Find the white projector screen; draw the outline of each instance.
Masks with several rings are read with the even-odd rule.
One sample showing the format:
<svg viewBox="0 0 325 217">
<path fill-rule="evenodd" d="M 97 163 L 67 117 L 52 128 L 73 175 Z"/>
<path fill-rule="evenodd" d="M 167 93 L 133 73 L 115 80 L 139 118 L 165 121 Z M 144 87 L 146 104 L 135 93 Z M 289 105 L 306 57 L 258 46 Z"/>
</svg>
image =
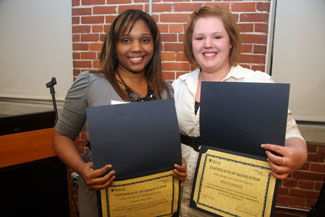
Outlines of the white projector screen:
<svg viewBox="0 0 325 217">
<path fill-rule="evenodd" d="M 54 86 L 56 94 L 56 99 L 63 100 L 69 87 L 71 86 L 73 78 L 72 45 L 71 6 L 71 1 L 61 0 L 54 1 L 48 0 L 30 0 L 26 1 L 14 0 L 0 0 L 0 97 L 31 99 L 40 99 L 51 100 L 50 90 L 45 85 L 55 76 L 58 84 Z"/>
<path fill-rule="evenodd" d="M 273 60 L 271 73 L 273 78 L 276 82 L 291 83 L 290 92 L 290 99 L 289 106 L 293 113 L 295 119 L 302 121 L 325 122 L 325 0 L 277 0 L 276 5 L 276 15 L 274 27 L 273 56 Z"/>
</svg>

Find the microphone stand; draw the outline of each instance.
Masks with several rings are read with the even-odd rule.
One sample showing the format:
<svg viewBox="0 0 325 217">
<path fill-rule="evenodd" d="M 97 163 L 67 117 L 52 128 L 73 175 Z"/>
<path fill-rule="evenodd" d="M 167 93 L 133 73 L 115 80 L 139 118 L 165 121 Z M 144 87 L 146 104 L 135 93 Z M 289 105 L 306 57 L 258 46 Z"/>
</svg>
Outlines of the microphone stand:
<svg viewBox="0 0 325 217">
<path fill-rule="evenodd" d="M 55 118 L 56 122 L 58 118 L 57 106 L 56 105 L 55 94 L 54 85 L 57 84 L 56 79 L 55 77 L 52 77 L 51 82 L 50 80 L 47 84 L 46 82 L 46 87 L 49 88 L 50 88 L 50 93 L 52 97 L 52 101 L 54 109 L 54 110 L 56 113 L 56 120 Z"/>
</svg>

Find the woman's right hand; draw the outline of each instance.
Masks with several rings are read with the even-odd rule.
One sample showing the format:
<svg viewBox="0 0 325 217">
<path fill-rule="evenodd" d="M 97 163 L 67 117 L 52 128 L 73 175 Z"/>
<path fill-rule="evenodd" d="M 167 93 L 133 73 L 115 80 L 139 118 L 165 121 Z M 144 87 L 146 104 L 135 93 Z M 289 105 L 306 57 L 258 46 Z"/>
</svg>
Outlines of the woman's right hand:
<svg viewBox="0 0 325 217">
<path fill-rule="evenodd" d="M 106 165 L 103 167 L 99 169 L 94 170 L 93 167 L 93 162 L 87 162 L 89 163 L 85 163 L 85 164 L 82 171 L 80 175 L 81 175 L 87 185 L 89 189 L 95 190 L 99 190 L 105 188 L 111 184 L 115 178 L 115 173 L 117 173 L 113 170 L 110 169 L 112 169 L 112 165 Z"/>
<path fill-rule="evenodd" d="M 174 177 L 180 181 L 180 186 L 183 187 L 184 185 L 187 174 L 187 169 L 186 162 L 184 158 L 182 158 L 182 165 L 175 164 L 174 167 L 173 173 Z"/>
</svg>

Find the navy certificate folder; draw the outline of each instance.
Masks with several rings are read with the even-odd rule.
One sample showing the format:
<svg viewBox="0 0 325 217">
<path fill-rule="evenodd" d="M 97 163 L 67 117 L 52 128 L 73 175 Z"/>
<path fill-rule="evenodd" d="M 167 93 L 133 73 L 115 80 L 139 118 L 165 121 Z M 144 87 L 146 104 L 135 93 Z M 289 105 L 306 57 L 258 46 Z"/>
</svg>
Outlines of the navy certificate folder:
<svg viewBox="0 0 325 217">
<path fill-rule="evenodd" d="M 260 83 L 238 82 L 202 82 L 200 113 L 200 127 L 202 143 L 206 145 L 237 152 L 260 157 L 266 161 L 265 150 L 260 147 L 261 144 L 269 143 L 283 146 L 285 141 L 286 125 L 288 109 L 289 89 L 289 84 L 277 83 Z"/>
<path fill-rule="evenodd" d="M 89 132 L 95 170 L 107 164 L 111 164 L 116 173 L 117 180 L 127 178 L 143 175 L 151 171 L 163 170 L 167 168 L 172 169 L 174 164 L 176 163 L 181 165 L 181 151 L 179 131 L 175 107 L 173 99 L 161 100 L 137 103 L 131 103 L 93 107 L 87 108 L 87 115 Z"/>
<path fill-rule="evenodd" d="M 200 114 L 200 132 L 201 140 L 203 145 L 199 157 L 198 162 L 200 162 L 203 153 L 211 149 L 255 159 L 266 161 L 266 157 L 265 150 L 261 148 L 261 144 L 269 143 L 284 146 L 287 120 L 289 93 L 290 85 L 281 83 L 260 83 L 238 82 L 202 82 L 201 91 Z M 273 217 L 276 201 L 279 182 L 277 181 L 275 187 L 271 211 Z M 193 199 L 193 191 L 192 193 L 190 206 L 198 209 Z M 198 169 L 197 166 L 194 180 L 197 179 Z M 193 185 L 196 186 L 196 180 Z M 201 211 L 207 212 L 205 209 Z"/>
</svg>

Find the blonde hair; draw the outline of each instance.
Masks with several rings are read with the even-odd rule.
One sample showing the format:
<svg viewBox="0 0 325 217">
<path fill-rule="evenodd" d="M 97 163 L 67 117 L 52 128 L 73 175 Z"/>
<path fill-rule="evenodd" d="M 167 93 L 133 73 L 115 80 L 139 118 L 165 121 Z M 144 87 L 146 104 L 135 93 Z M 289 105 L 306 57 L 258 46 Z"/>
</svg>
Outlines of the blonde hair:
<svg viewBox="0 0 325 217">
<path fill-rule="evenodd" d="M 219 6 L 205 6 L 192 13 L 185 32 L 184 45 L 184 53 L 189 62 L 195 65 L 198 65 L 195 59 L 193 54 L 192 41 L 193 33 L 196 22 L 199 18 L 206 17 L 216 17 L 220 19 L 223 23 L 228 35 L 229 35 L 230 41 L 232 46 L 229 53 L 229 61 L 232 66 L 239 64 L 240 53 L 241 41 L 240 36 L 240 32 L 238 26 L 234 17 L 230 11 Z"/>
</svg>

